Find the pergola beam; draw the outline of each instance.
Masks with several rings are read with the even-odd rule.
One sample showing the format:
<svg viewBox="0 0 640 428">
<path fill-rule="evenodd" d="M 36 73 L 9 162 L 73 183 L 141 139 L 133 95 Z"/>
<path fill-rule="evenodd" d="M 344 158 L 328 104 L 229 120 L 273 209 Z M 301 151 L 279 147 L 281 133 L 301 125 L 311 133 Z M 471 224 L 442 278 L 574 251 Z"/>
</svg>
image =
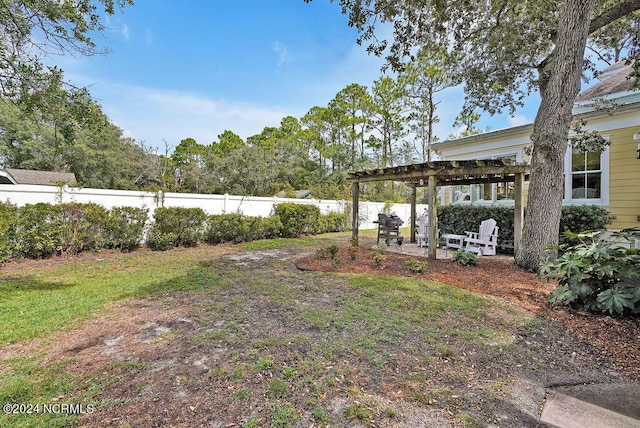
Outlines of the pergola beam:
<svg viewBox="0 0 640 428">
<path fill-rule="evenodd" d="M 352 238 L 357 241 L 359 221 L 358 217 L 359 183 L 382 181 L 395 181 L 404 182 L 412 187 L 411 202 L 411 242 L 415 242 L 416 204 L 416 193 L 418 187 L 428 186 L 429 221 L 428 228 L 428 243 L 436 243 L 437 227 L 436 196 L 437 186 L 448 186 L 472 184 L 482 184 L 506 182 L 514 182 L 515 198 L 514 221 L 514 252 L 518 251 L 522 230 L 524 213 L 523 192 L 524 183 L 529 173 L 529 166 L 524 164 L 517 164 L 509 159 L 484 159 L 476 160 L 433 161 L 420 164 L 414 164 L 355 172 L 349 174 L 348 180 L 352 182 L 352 202 L 353 206 L 352 233 Z M 436 258 L 436 245 L 429 245 L 428 254 L 429 258 Z"/>
</svg>

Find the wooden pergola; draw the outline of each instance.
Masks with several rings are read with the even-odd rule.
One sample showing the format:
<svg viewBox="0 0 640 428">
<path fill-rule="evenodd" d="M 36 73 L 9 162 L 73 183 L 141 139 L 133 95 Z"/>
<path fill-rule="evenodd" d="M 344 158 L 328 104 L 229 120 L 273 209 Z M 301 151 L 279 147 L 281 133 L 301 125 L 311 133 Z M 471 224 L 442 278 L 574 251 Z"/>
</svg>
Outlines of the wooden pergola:
<svg viewBox="0 0 640 428">
<path fill-rule="evenodd" d="M 515 191 L 514 200 L 515 204 L 514 215 L 514 251 L 517 253 L 522 233 L 522 228 L 524 216 L 523 191 L 524 181 L 528 178 L 529 166 L 525 164 L 520 164 L 508 159 L 461 160 L 437 161 L 361 171 L 350 173 L 348 179 L 352 184 L 352 236 L 354 240 L 358 238 L 359 212 L 358 206 L 359 202 L 360 183 L 383 181 L 392 181 L 403 182 L 412 187 L 411 204 L 411 242 L 415 242 L 416 208 L 416 196 L 418 187 L 428 187 L 428 196 L 429 230 L 428 242 L 436 242 L 437 217 L 436 206 L 436 190 L 438 186 L 449 186 L 475 184 L 513 182 Z M 436 259 L 436 245 L 430 245 L 428 249 L 428 257 Z"/>
</svg>

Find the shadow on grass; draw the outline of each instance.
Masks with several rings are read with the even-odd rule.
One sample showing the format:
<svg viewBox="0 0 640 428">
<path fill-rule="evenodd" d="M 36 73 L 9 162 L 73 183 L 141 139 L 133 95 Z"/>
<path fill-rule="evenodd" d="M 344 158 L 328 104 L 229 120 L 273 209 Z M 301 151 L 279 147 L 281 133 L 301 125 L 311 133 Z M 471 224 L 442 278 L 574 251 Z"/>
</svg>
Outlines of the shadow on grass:
<svg viewBox="0 0 640 428">
<path fill-rule="evenodd" d="M 161 293 L 167 293 L 177 291 L 202 291 L 219 285 L 223 277 L 215 270 L 215 261 L 200 261 L 197 266 L 187 273 L 161 282 L 147 285 L 137 289 L 136 294 L 143 295 Z"/>
<path fill-rule="evenodd" d="M 73 286 L 74 285 L 60 282 L 43 281 L 35 278 L 32 276 L 21 276 L 19 277 L 0 277 L 0 293 L 16 291 L 50 291 L 57 290 Z"/>
</svg>

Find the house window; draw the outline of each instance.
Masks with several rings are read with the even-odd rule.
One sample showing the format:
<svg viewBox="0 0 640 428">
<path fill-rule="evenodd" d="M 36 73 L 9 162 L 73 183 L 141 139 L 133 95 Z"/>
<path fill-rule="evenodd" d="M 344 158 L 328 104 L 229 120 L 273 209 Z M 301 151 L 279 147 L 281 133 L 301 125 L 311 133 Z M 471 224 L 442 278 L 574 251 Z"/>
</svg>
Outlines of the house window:
<svg viewBox="0 0 640 428">
<path fill-rule="evenodd" d="M 582 203 L 593 202 L 608 203 L 608 164 L 609 148 L 602 152 L 582 152 L 574 148 L 569 148 L 565 161 L 565 201 L 570 202 Z"/>
<path fill-rule="evenodd" d="M 453 201 L 457 203 L 468 201 L 469 203 L 471 200 L 471 185 L 460 185 L 458 186 L 453 186 Z"/>
<path fill-rule="evenodd" d="M 499 201 L 509 202 L 513 201 L 515 192 L 515 184 L 511 183 L 478 184 L 455 186 L 452 187 L 452 196 L 451 200 L 455 203 L 473 202 L 476 203 L 493 203 Z M 506 158 L 515 161 L 521 161 L 521 153 L 516 153 L 510 152 L 487 158 L 488 159 Z"/>
</svg>

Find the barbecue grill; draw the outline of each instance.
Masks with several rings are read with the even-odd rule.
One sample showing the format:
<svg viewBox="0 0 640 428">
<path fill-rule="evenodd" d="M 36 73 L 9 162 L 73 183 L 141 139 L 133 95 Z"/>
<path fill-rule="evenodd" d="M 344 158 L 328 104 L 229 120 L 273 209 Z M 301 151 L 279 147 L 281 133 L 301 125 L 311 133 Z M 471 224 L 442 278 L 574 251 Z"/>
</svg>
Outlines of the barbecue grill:
<svg viewBox="0 0 640 428">
<path fill-rule="evenodd" d="M 378 230 L 377 243 L 379 243 L 381 236 L 385 241 L 386 245 L 389 245 L 395 239 L 398 245 L 402 245 L 403 241 L 403 237 L 400 232 L 400 227 L 403 223 L 402 219 L 393 214 L 378 213 L 378 221 L 373 222 L 378 224 Z"/>
</svg>

